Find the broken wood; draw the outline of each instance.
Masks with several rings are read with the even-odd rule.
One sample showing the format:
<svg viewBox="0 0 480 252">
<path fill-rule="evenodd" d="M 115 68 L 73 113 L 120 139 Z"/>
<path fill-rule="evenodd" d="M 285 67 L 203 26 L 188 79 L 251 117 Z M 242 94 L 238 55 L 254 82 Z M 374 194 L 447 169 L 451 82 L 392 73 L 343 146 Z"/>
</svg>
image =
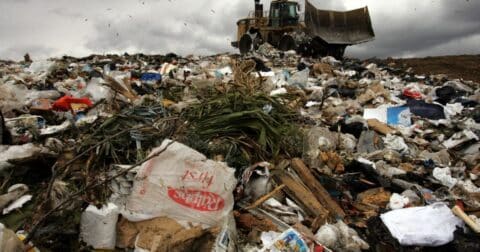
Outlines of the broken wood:
<svg viewBox="0 0 480 252">
<path fill-rule="evenodd" d="M 480 234 L 480 225 L 479 225 L 468 216 L 460 207 L 456 206 L 452 208 L 452 212 L 458 217 L 464 221 L 475 233 Z"/>
<path fill-rule="evenodd" d="M 274 174 L 274 178 L 277 182 L 285 185 L 284 191 L 293 199 L 311 216 L 315 217 L 319 217 L 326 222 L 329 212 L 317 199 L 314 194 L 310 191 L 304 186 L 295 180 L 292 176 L 285 172 L 283 171 Z"/>
<path fill-rule="evenodd" d="M 247 210 L 249 210 L 255 208 L 259 206 L 272 197 L 280 191 L 286 186 L 282 184 L 282 185 L 279 186 L 275 188 L 275 189 L 268 193 L 258 199 L 251 205 L 245 208 Z"/>
<path fill-rule="evenodd" d="M 121 94 L 132 101 L 136 100 L 138 98 L 133 91 L 128 81 L 124 81 L 124 85 L 123 85 L 114 78 L 110 76 L 106 75 L 104 76 L 106 82 L 105 84 L 113 90 Z"/>
<path fill-rule="evenodd" d="M 241 213 L 235 210 L 234 214 L 237 226 L 237 228 L 241 228 L 249 230 L 257 229 L 263 232 L 274 231 L 278 232 L 279 231 L 284 231 L 277 227 L 278 226 L 276 222 L 272 221 L 267 215 L 259 214 L 256 215 L 251 213 Z M 286 229 L 290 228 L 287 225 Z"/>
<path fill-rule="evenodd" d="M 302 160 L 298 158 L 294 158 L 291 163 L 293 168 L 297 173 L 305 184 L 311 191 L 315 196 L 318 201 L 328 210 L 332 217 L 341 217 L 342 219 L 345 217 L 345 213 L 335 201 L 331 197 L 327 191 L 315 177 L 309 169 Z"/>
<path fill-rule="evenodd" d="M 394 134 L 396 131 L 390 127 L 386 124 L 382 122 L 377 119 L 368 119 L 367 122 L 368 126 L 375 131 L 384 135 L 390 134 Z"/>
</svg>

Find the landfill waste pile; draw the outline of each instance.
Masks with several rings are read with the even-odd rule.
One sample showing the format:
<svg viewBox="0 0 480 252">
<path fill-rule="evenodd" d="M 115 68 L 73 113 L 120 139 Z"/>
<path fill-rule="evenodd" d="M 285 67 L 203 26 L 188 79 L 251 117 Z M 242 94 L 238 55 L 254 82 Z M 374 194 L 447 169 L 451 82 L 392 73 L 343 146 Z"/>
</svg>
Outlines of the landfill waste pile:
<svg viewBox="0 0 480 252">
<path fill-rule="evenodd" d="M 372 60 L 321 58 L 302 58 L 293 51 L 281 52 L 264 43 L 257 50 L 246 55 L 222 54 L 212 56 L 144 55 L 94 55 L 83 58 L 66 57 L 46 60 L 0 61 L 1 146 L 0 150 L 0 251 L 265 251 L 480 251 L 480 91 L 478 83 L 439 75 L 419 75 L 401 67 Z"/>
</svg>

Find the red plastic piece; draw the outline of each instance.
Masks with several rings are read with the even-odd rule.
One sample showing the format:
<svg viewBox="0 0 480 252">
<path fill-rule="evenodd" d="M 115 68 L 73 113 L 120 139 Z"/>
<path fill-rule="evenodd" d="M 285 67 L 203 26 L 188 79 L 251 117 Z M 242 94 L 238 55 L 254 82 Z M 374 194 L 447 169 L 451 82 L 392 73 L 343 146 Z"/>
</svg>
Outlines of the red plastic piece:
<svg viewBox="0 0 480 252">
<path fill-rule="evenodd" d="M 69 96 L 64 96 L 59 99 L 53 103 L 52 109 L 58 111 L 69 111 L 72 109 L 71 104 L 84 104 L 88 106 L 88 107 L 92 107 L 93 105 L 92 101 L 86 97 L 82 98 L 76 98 Z"/>
<path fill-rule="evenodd" d="M 403 95 L 410 98 L 416 99 L 419 100 L 417 99 L 422 99 L 422 94 L 420 92 L 411 90 L 412 89 L 406 89 L 403 91 Z"/>
</svg>

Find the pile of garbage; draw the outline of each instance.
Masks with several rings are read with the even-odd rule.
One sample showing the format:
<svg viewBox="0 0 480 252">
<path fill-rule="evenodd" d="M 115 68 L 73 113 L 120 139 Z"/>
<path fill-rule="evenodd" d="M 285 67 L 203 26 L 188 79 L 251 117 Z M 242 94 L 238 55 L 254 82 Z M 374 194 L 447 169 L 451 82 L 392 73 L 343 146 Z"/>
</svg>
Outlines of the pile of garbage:
<svg viewBox="0 0 480 252">
<path fill-rule="evenodd" d="M 254 52 L 245 56 L 222 54 L 210 56 L 146 55 L 94 55 L 83 58 L 66 57 L 32 62 L 28 54 L 22 62 L 0 61 L 1 144 L 0 149 L 0 251 L 56 251 L 85 250 L 166 251 L 360 251 L 480 251 L 480 91 L 478 83 L 449 78 L 444 75 L 418 75 L 407 69 L 375 60 L 320 58 L 302 58 L 293 51 L 281 52 L 264 43 Z"/>
</svg>

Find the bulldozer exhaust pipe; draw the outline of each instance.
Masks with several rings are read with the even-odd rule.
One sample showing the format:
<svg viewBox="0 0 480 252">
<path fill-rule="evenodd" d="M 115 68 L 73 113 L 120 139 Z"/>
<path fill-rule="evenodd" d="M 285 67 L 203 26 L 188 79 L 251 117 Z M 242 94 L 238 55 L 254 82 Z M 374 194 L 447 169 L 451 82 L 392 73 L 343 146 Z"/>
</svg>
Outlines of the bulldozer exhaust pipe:
<svg viewBox="0 0 480 252">
<path fill-rule="evenodd" d="M 254 0 L 255 4 L 255 18 L 262 18 L 263 16 L 263 4 L 260 3 L 260 0 Z"/>
</svg>

